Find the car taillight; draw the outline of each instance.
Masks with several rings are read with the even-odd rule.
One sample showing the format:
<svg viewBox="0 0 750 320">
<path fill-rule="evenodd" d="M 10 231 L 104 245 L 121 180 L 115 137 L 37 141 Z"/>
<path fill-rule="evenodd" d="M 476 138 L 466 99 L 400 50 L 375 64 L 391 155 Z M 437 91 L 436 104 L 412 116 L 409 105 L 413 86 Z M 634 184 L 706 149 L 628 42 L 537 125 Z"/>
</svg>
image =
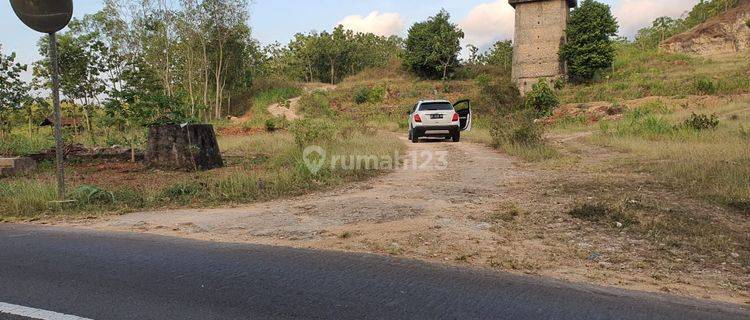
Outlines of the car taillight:
<svg viewBox="0 0 750 320">
<path fill-rule="evenodd" d="M 459 121 L 459 115 L 456 113 L 454 113 L 452 119 L 453 122 L 458 121 Z"/>
<path fill-rule="evenodd" d="M 414 121 L 417 122 L 422 122 L 421 118 L 419 114 L 415 114 L 414 117 Z"/>
</svg>

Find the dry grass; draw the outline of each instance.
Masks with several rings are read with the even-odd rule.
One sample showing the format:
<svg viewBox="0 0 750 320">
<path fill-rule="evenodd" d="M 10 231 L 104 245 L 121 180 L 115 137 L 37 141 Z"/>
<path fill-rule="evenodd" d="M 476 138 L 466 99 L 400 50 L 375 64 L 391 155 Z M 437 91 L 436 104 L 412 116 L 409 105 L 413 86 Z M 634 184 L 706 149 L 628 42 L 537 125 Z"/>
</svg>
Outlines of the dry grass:
<svg viewBox="0 0 750 320">
<path fill-rule="evenodd" d="M 626 129 L 618 128 L 595 136 L 595 141 L 601 144 L 614 147 L 637 156 L 631 163 L 653 173 L 680 188 L 691 191 L 695 195 L 729 205 L 750 214 L 750 136 L 747 128 L 750 128 L 750 101 L 742 101 L 709 110 L 681 110 L 663 115 L 654 116 L 653 121 L 643 127 Z M 717 114 L 722 124 L 715 130 L 671 129 L 672 126 L 682 123 L 693 112 Z"/>
<path fill-rule="evenodd" d="M 61 208 L 50 205 L 49 201 L 55 199 L 53 172 L 49 166 L 43 166 L 37 172 L 21 177 L 0 179 L 0 217 L 7 219 L 31 219 L 41 216 L 55 214 L 93 214 L 111 212 L 124 212 L 165 207 L 201 207 L 232 203 L 247 203 L 295 195 L 373 176 L 381 172 L 365 168 L 321 170 L 318 174 L 311 174 L 304 163 L 301 148 L 296 145 L 292 134 L 284 131 L 275 133 L 263 133 L 251 136 L 219 137 L 219 141 L 226 163 L 225 168 L 202 172 L 167 172 L 148 169 L 139 164 L 102 163 L 98 164 L 76 164 L 69 166 L 67 175 L 72 197 L 76 198 L 76 202 Z M 344 155 L 376 155 L 380 157 L 391 157 L 402 150 L 403 144 L 390 134 L 350 131 L 322 144 L 329 154 Z M 76 196 L 75 190 L 80 187 L 92 185 L 108 196 L 95 199 Z"/>
<path fill-rule="evenodd" d="M 591 84 L 571 85 L 561 91 L 561 103 L 580 103 L 596 101 L 609 101 L 614 102 L 652 96 L 682 96 L 706 94 L 736 94 L 750 92 L 750 55 L 746 54 L 721 56 L 709 59 L 652 51 L 642 51 L 630 45 L 618 49 L 613 71 L 605 72 L 600 79 Z M 713 92 L 706 92 L 699 81 L 710 84 Z"/>
</svg>

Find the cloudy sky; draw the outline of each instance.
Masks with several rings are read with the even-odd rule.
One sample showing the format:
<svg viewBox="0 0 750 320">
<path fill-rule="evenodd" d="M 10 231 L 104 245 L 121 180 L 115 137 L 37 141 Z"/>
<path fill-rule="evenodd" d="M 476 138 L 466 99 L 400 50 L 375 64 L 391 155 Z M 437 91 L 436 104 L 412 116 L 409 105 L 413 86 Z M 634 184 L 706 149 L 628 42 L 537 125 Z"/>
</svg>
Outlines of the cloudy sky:
<svg viewBox="0 0 750 320">
<path fill-rule="evenodd" d="M 511 39 L 513 35 L 513 10 L 506 0 L 428 0 L 412 1 L 390 0 L 360 0 L 356 1 L 334 0 L 309 1 L 305 0 L 254 0 L 250 10 L 250 22 L 255 37 L 265 44 L 277 41 L 285 43 L 297 32 L 328 30 L 339 23 L 352 30 L 370 32 L 382 35 L 405 35 L 410 25 L 423 20 L 444 8 L 450 12 L 454 21 L 460 25 L 466 34 L 465 44 L 473 44 L 481 48 L 485 48 L 496 40 Z M 632 37 L 638 29 L 648 24 L 655 18 L 661 16 L 679 16 L 692 7 L 699 0 L 600 0 L 612 6 L 613 12 L 619 22 L 621 35 Z M 0 41 L 4 52 L 17 52 L 20 60 L 26 64 L 38 59 L 35 46 L 39 35 L 25 28 L 14 16 L 8 1 L 0 1 Z M 101 8 L 101 1 L 91 0 L 74 0 L 75 8 L 75 16 L 80 17 Z"/>
</svg>

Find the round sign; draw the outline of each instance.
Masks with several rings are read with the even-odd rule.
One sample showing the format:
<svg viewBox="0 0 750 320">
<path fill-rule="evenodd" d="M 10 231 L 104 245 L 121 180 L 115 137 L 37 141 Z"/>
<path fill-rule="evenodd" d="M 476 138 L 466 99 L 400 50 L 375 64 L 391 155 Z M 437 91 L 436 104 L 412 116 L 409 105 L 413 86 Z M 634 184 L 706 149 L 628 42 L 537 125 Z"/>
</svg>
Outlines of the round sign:
<svg viewBox="0 0 750 320">
<path fill-rule="evenodd" d="M 72 0 L 10 0 L 13 9 L 15 13 L 24 24 L 34 30 L 45 33 L 53 33 L 62 29 L 68 24 L 72 17 L 73 9 L 73 5 Z"/>
</svg>

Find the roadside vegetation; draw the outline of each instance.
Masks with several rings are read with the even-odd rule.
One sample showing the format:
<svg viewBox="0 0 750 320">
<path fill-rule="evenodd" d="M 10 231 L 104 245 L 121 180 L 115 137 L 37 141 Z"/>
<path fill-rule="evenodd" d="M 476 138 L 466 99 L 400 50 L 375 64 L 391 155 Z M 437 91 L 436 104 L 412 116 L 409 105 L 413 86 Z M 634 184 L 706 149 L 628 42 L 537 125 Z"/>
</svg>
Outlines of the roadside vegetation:
<svg viewBox="0 0 750 320">
<path fill-rule="evenodd" d="M 673 183 L 678 189 L 687 190 L 693 194 L 735 208 L 750 215 L 750 157 L 750 109 L 748 105 L 750 99 L 746 99 L 712 109 L 696 110 L 674 110 L 661 103 L 649 105 L 627 112 L 623 120 L 615 122 L 603 122 L 599 124 L 599 131 L 594 138 L 596 142 L 605 145 L 615 147 L 638 157 L 629 161 L 640 169 L 644 169 Z"/>
<path fill-rule="evenodd" d="M 60 205 L 51 203 L 56 197 L 53 172 L 51 163 L 42 163 L 38 170 L 21 177 L 0 180 L 0 216 L 4 219 L 32 219 L 52 214 L 66 213 L 78 216 L 88 216 L 109 212 L 122 213 L 156 208 L 199 207 L 247 203 L 297 195 L 314 190 L 327 188 L 346 182 L 368 178 L 383 171 L 360 168 L 345 170 L 340 167 L 332 170 L 329 161 L 314 175 L 307 168 L 303 159 L 302 150 L 295 141 L 317 144 L 326 149 L 326 153 L 344 156 L 367 154 L 390 159 L 404 147 L 394 136 L 377 133 L 374 129 L 356 126 L 351 123 L 336 123 L 325 120 L 313 120 L 295 124 L 291 130 L 271 133 L 262 133 L 246 136 L 226 136 L 218 138 L 227 167 L 206 172 L 167 172 L 145 168 L 139 163 L 111 163 L 103 162 L 73 163 L 67 168 L 68 184 L 73 187 L 71 196 L 76 202 Z M 327 125 L 317 127 L 310 122 L 324 121 Z"/>
</svg>

